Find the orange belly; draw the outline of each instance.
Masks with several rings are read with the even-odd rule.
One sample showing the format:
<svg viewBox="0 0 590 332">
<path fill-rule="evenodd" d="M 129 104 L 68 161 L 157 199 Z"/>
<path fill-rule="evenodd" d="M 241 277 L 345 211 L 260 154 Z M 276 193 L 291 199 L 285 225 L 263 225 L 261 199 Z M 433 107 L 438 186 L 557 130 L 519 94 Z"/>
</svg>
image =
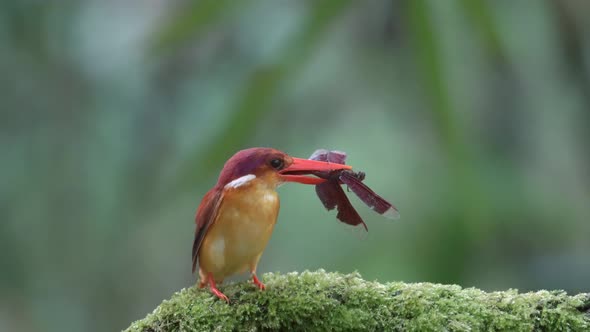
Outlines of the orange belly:
<svg viewBox="0 0 590 332">
<path fill-rule="evenodd" d="M 253 184 L 245 188 L 238 188 L 225 193 L 216 219 L 206 234 L 199 252 L 199 264 L 201 277 L 211 273 L 216 282 L 222 282 L 226 277 L 249 270 L 254 272 L 261 256 L 269 240 L 278 216 L 279 206 L 279 199 L 275 189 Z"/>
</svg>

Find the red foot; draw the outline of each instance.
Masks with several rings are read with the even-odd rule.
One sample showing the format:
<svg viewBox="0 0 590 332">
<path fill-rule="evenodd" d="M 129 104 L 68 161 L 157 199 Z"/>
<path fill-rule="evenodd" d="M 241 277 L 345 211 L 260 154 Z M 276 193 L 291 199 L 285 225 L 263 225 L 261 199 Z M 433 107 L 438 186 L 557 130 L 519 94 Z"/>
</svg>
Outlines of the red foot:
<svg viewBox="0 0 590 332">
<path fill-rule="evenodd" d="M 256 274 L 253 274 L 253 283 L 261 290 L 265 290 L 266 288 L 266 286 L 257 278 Z"/>
<path fill-rule="evenodd" d="M 226 301 L 229 305 L 229 299 L 227 296 L 217 289 L 215 282 L 212 275 L 210 273 L 208 280 L 209 278 L 210 291 L 220 299 Z"/>
</svg>

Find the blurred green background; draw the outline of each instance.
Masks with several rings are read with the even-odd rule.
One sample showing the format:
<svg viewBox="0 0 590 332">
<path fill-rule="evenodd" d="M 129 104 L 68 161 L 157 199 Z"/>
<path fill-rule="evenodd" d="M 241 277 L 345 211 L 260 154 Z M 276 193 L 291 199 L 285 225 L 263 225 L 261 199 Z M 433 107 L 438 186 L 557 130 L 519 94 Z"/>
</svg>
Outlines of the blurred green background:
<svg viewBox="0 0 590 332">
<path fill-rule="evenodd" d="M 61 1 L 4 1 L 0 3 L 0 104 L 1 114 L 0 331 L 118 331 L 143 316 L 173 292 L 196 282 L 190 271 L 195 211 L 203 194 L 214 184 L 224 161 L 242 147 L 270 146 L 304 158 L 317 148 L 346 150 L 349 163 L 368 174 L 365 182 L 399 207 L 402 218 L 394 223 L 378 216 L 351 197 L 369 227 L 368 235 L 337 222 L 335 213 L 325 211 L 311 186 L 287 185 L 280 188 L 282 207 L 277 226 L 259 267 L 259 272 L 316 269 L 347 272 L 358 270 L 366 279 L 443 282 L 486 289 L 564 289 L 570 292 L 590 291 L 590 147 L 590 2 L 582 0 L 512 1 L 505 0 L 411 1 L 269 1 Z"/>
</svg>

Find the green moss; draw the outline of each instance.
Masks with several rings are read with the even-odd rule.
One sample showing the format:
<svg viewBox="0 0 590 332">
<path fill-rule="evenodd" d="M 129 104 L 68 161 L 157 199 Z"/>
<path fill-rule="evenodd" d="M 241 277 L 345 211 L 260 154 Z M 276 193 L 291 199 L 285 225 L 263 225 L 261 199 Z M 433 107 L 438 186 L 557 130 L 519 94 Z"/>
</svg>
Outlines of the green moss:
<svg viewBox="0 0 590 332">
<path fill-rule="evenodd" d="M 590 331 L 590 293 L 570 296 L 561 291 L 542 291 L 520 294 L 515 290 L 488 293 L 473 288 L 463 289 L 459 286 L 424 283 L 409 284 L 397 282 L 383 284 L 364 280 L 357 274 L 327 273 L 321 270 L 316 272 L 291 273 L 284 275 L 268 273 L 263 278 L 267 287 L 267 291 L 260 291 L 250 283 L 232 283 L 219 288 L 232 300 L 229 305 L 210 294 L 206 289 L 188 288 L 176 293 L 145 318 L 132 324 L 126 331 L 216 331 L 319 330 L 344 331 L 356 330 L 371 331 L 584 331 Z"/>
</svg>

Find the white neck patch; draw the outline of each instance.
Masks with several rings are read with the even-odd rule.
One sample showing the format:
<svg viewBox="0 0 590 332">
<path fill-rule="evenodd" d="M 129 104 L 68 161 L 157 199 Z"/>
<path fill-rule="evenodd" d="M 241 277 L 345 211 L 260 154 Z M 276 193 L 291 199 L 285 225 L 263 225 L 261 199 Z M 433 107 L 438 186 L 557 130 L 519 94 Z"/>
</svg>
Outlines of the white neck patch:
<svg viewBox="0 0 590 332">
<path fill-rule="evenodd" d="M 250 174 L 243 176 L 236 179 L 230 182 L 225 185 L 225 188 L 237 188 L 241 186 L 246 184 L 256 178 L 257 177 L 253 174 Z"/>
</svg>

